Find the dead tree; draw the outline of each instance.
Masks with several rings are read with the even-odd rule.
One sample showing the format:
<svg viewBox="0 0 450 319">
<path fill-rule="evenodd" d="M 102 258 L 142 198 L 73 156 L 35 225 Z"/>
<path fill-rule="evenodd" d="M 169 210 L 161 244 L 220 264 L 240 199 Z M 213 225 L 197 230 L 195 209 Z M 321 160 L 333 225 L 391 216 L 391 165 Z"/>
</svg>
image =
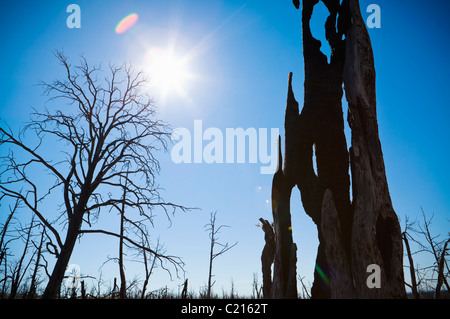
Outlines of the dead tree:
<svg viewBox="0 0 450 319">
<path fill-rule="evenodd" d="M 81 287 L 81 299 L 86 299 L 86 295 L 85 284 L 84 280 L 82 280 L 80 281 Z"/>
<path fill-rule="evenodd" d="M 261 259 L 262 266 L 263 286 L 263 298 L 267 299 L 271 298 L 272 280 L 271 266 L 272 266 L 274 260 L 275 250 L 275 236 L 272 225 L 266 220 L 260 218 L 262 230 L 264 231 L 265 235 L 265 245 L 262 252 Z"/>
<path fill-rule="evenodd" d="M 16 200 L 13 207 L 11 208 L 10 206 L 10 212 L 5 222 L 2 226 L 0 234 L 0 268 L 7 256 L 8 247 L 7 247 L 10 240 L 8 240 L 7 235 L 8 229 L 13 218 L 18 208 L 20 200 Z"/>
<path fill-rule="evenodd" d="M 408 258 L 411 281 L 411 285 L 410 286 L 413 296 L 414 299 L 420 299 L 420 295 L 418 291 L 418 285 L 416 277 L 416 272 L 413 259 L 408 237 L 410 235 L 407 233 L 407 229 L 405 229 L 405 230 L 402 234 L 402 238 L 405 244 L 406 253 Z"/>
<path fill-rule="evenodd" d="M 21 236 L 24 241 L 24 247 L 21 255 L 19 259 L 12 265 L 11 284 L 10 298 L 13 299 L 15 298 L 19 290 L 19 288 L 35 255 L 35 251 L 32 255 L 27 262 L 27 256 L 29 252 L 29 248 L 32 240 L 32 230 L 37 226 L 34 221 L 34 218 L 32 218 L 30 225 L 26 228 L 19 229 L 18 232 L 23 233 Z"/>
<path fill-rule="evenodd" d="M 405 247 L 406 254 L 408 261 L 408 266 L 411 280 L 411 284 L 408 284 L 405 279 L 405 284 L 411 288 L 412 294 L 414 299 L 420 299 L 421 297 L 419 292 L 420 280 L 418 283 L 416 273 L 418 270 L 414 265 L 414 261 L 413 257 L 414 253 L 411 249 L 410 240 L 417 242 L 412 236 L 410 232 L 416 232 L 412 225 L 415 223 L 409 223 L 407 216 L 405 219 L 405 228 L 402 233 L 402 237 Z"/>
<path fill-rule="evenodd" d="M 42 230 L 41 236 L 39 242 L 39 244 L 36 244 L 33 240 L 32 243 L 36 251 L 36 255 L 33 272 L 32 271 L 30 286 L 29 290 L 26 297 L 32 299 L 36 297 L 36 292 L 38 284 L 38 276 L 39 270 L 41 266 L 42 250 L 45 238 L 45 232 Z"/>
<path fill-rule="evenodd" d="M 446 240 L 438 240 L 439 235 L 432 235 L 430 227 L 433 217 L 432 216 L 427 220 L 424 212 L 422 208 L 423 220 L 423 225 L 419 227 L 418 233 L 424 237 L 427 244 L 426 246 L 421 244 L 422 249 L 427 252 L 433 255 L 435 261 L 435 265 L 433 268 L 433 270 L 437 275 L 435 290 L 435 298 L 440 298 L 440 291 L 443 284 L 445 284 L 447 291 L 450 291 L 450 287 L 447 278 L 444 273 L 444 265 L 446 264 L 447 248 L 450 241 L 450 237 Z"/>
<path fill-rule="evenodd" d="M 211 289 L 215 282 L 212 281 L 213 273 L 212 275 L 213 263 L 214 259 L 225 253 L 237 245 L 237 242 L 231 245 L 228 243 L 223 244 L 218 241 L 219 240 L 218 235 L 223 227 L 230 227 L 226 225 L 221 225 L 217 227 L 216 222 L 216 216 L 217 212 L 215 212 L 210 214 L 210 222 L 204 226 L 209 233 L 210 241 L 209 268 L 208 279 L 207 295 L 206 296 L 208 299 L 211 298 Z M 217 245 L 222 248 L 217 252 L 215 250 L 215 246 Z"/>
<path fill-rule="evenodd" d="M 431 278 L 427 278 L 428 281 L 433 280 L 434 275 L 437 276 L 434 288 L 434 298 L 439 299 L 442 285 L 446 285 L 447 291 L 450 291 L 450 287 L 447 278 L 450 272 L 447 265 L 447 273 L 445 273 L 444 269 L 446 265 L 447 252 L 450 241 L 450 237 L 446 239 L 440 240 L 437 238 L 441 235 L 433 235 L 430 226 L 434 216 L 432 215 L 428 220 L 425 213 L 422 208 L 423 223 L 418 225 L 418 229 L 412 231 L 425 238 L 425 243 L 424 243 L 417 239 L 414 240 L 418 245 L 421 251 L 432 255 L 435 261 L 433 265 L 430 267 L 432 272 Z"/>
<path fill-rule="evenodd" d="M 361 16 L 358 0 L 322 0 L 330 13 L 324 26 L 327 41 L 331 48 L 330 63 L 320 50 L 322 43 L 313 37 L 309 25 L 314 7 L 320 0 L 303 0 L 302 5 L 302 34 L 305 71 L 303 109 L 299 111 L 299 105 L 294 96 L 292 85 L 292 72 L 289 76 L 285 119 L 285 157 L 283 174 L 276 173 L 273 180 L 278 179 L 282 202 L 289 201 L 292 188 L 297 186 L 300 191 L 303 208 L 317 226 L 319 243 L 311 298 L 405 298 L 402 257 L 403 253 L 401 233 L 399 223 L 390 199 L 378 130 L 376 107 L 374 58 L 369 36 L 364 21 Z M 367 267 L 375 263 L 381 267 L 381 289 L 371 289 L 366 285 Z M 344 124 L 342 107 L 343 85 L 348 105 L 348 122 L 352 133 L 351 146 L 348 150 L 344 132 Z M 350 184 L 349 167 L 351 171 L 353 202 L 350 201 Z M 316 157 L 317 175 L 313 165 L 313 151 Z M 294 1 L 294 5 L 299 9 L 299 1 Z"/>
<path fill-rule="evenodd" d="M 166 149 L 166 141 L 171 138 L 168 126 L 155 118 L 156 110 L 150 98 L 142 92 L 148 82 L 142 73 L 133 71 L 132 67 L 127 65 L 109 67 L 109 77 L 104 77 L 99 67 L 90 67 L 83 57 L 79 66 L 72 66 L 64 55 L 59 52 L 55 54 L 65 72 L 66 78 L 49 83 L 40 82 L 51 102 L 61 102 L 56 109 L 33 113 L 30 124 L 18 135 L 3 123 L 0 124 L 0 147 L 10 147 L 10 153 L 0 158 L 0 190 L 4 198 L 20 199 L 45 227 L 48 232 L 47 247 L 51 246 L 56 262 L 42 298 L 57 298 L 67 265 L 77 240 L 82 234 L 102 234 L 124 239 L 126 243 L 144 249 L 160 260 L 170 263 L 177 271 L 182 265 L 180 259 L 173 256 L 157 254 L 154 250 L 140 245 L 132 238 L 112 232 L 93 228 L 93 222 L 113 207 L 124 204 L 128 211 L 136 211 L 151 224 L 151 213 L 156 209 L 163 209 L 168 217 L 177 209 L 186 210 L 183 206 L 163 201 L 156 180 L 160 167 L 154 153 L 160 149 Z M 59 230 L 45 203 L 50 194 L 60 198 L 63 210 L 58 218 L 67 224 Z M 51 158 L 40 149 L 45 143 L 59 144 L 61 157 L 53 153 Z M 31 171 L 49 175 L 54 179 L 45 186 L 43 178 L 32 177 Z M 25 141 L 25 133 L 32 134 L 38 145 Z M 123 201 L 123 181 L 127 181 L 126 191 L 129 196 Z M 59 206 L 54 206 L 54 211 L 59 213 Z M 20 151 L 20 157 L 16 156 L 15 150 Z"/>
<path fill-rule="evenodd" d="M 440 235 L 433 235 L 431 228 L 433 217 L 427 218 L 422 208 L 423 223 L 415 222 L 409 223 L 407 218 L 404 232 L 402 233 L 408 259 L 411 280 L 411 284 L 404 283 L 410 287 L 414 298 L 422 298 L 421 294 L 426 294 L 433 291 L 435 299 L 441 298 L 441 289 L 444 284 L 448 292 L 449 290 L 448 278 L 450 273 L 447 262 L 450 237 L 443 239 L 439 239 Z M 430 265 L 420 265 L 414 266 L 413 255 L 424 254 L 432 255 L 434 262 Z"/>
<path fill-rule="evenodd" d="M 438 275 L 436 287 L 435 292 L 435 298 L 438 299 L 440 298 L 442 284 L 445 283 L 448 292 L 448 282 L 444 273 L 444 267 L 446 263 L 446 259 L 448 246 L 450 242 L 450 237 L 445 243 L 440 253 L 440 255 L 438 261 L 438 272 L 437 270 Z"/>
<path fill-rule="evenodd" d="M 181 299 L 187 299 L 188 289 L 188 279 L 186 279 L 183 285 L 183 289 L 181 295 Z"/>
<path fill-rule="evenodd" d="M 141 292 L 141 299 L 144 299 L 148 283 L 151 276 L 156 266 L 156 263 L 155 265 L 157 259 L 153 257 L 151 264 L 149 268 L 147 254 L 145 249 L 142 249 L 142 254 L 145 271 L 145 277 L 143 285 Z M 156 245 L 155 250 L 157 253 L 161 253 L 161 249 L 162 249 L 158 241 Z M 142 245 L 148 245 L 147 237 L 146 236 L 142 236 Z"/>
<path fill-rule="evenodd" d="M 264 287 L 259 285 L 258 281 L 258 277 L 257 273 L 253 273 L 252 293 L 252 297 L 255 299 L 265 298 L 269 298 L 270 296 L 270 295 L 267 297 L 264 296 L 264 292 L 263 291 Z"/>
<path fill-rule="evenodd" d="M 271 298 L 288 298 L 290 299 L 297 298 L 296 272 L 297 254 L 296 256 L 297 249 L 296 245 L 293 241 L 290 208 L 290 200 L 292 187 L 290 186 L 289 181 L 283 171 L 281 145 L 281 139 L 279 136 L 278 143 L 278 166 L 273 178 L 272 185 L 272 191 L 271 195 L 273 220 L 275 238 L 274 269 L 273 279 L 271 289 Z"/>
<path fill-rule="evenodd" d="M 124 229 L 125 211 L 126 189 L 126 181 L 125 183 L 124 192 L 123 196 L 123 200 L 121 204 L 120 213 L 120 226 L 119 249 L 119 256 L 118 260 L 120 279 L 121 281 L 119 293 L 119 298 L 121 299 L 125 299 L 126 297 L 126 279 L 124 265 L 124 250 L 123 252 L 124 244 Z"/>
<path fill-rule="evenodd" d="M 297 246 L 293 242 L 290 209 L 291 188 L 284 174 L 282 166 L 281 138 L 279 136 L 278 143 L 278 160 L 277 169 L 273 177 L 271 198 L 272 204 L 273 226 L 266 220 L 260 218 L 262 228 L 265 234 L 265 245 L 261 256 L 263 279 L 263 294 L 264 298 L 272 298 L 277 299 L 284 298 L 292 299 L 297 298 L 296 270 L 297 256 Z M 274 265 L 273 277 L 272 279 L 271 268 L 272 262 Z"/>
</svg>

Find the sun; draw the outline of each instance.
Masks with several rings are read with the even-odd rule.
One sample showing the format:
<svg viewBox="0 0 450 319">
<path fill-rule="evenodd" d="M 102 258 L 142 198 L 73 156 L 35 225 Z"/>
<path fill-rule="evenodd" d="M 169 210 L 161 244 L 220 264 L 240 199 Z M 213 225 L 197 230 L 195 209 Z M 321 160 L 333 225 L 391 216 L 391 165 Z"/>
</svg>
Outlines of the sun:
<svg viewBox="0 0 450 319">
<path fill-rule="evenodd" d="M 150 86 L 158 91 L 162 100 L 166 100 L 169 95 L 177 94 L 183 97 L 187 97 L 186 88 L 189 81 L 192 77 L 188 69 L 188 58 L 177 56 L 173 50 L 158 48 L 153 48 L 148 50 L 145 57 L 145 67 L 146 71 L 149 75 L 150 81 Z"/>
</svg>

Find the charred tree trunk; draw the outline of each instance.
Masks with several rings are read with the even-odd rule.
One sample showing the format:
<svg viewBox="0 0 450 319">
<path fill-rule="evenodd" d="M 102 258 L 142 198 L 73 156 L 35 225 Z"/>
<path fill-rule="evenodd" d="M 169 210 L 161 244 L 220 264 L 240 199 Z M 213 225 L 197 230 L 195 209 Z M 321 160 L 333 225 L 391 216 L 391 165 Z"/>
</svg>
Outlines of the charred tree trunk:
<svg viewBox="0 0 450 319">
<path fill-rule="evenodd" d="M 296 273 L 296 263 L 297 259 L 296 255 L 297 247 L 293 242 L 290 209 L 290 199 L 292 187 L 288 182 L 283 172 L 282 167 L 281 142 L 279 137 L 278 148 L 278 167 L 273 179 L 272 188 L 272 209 L 274 224 L 275 243 L 274 270 L 273 280 L 271 288 L 271 298 L 297 298 Z"/>
<path fill-rule="evenodd" d="M 187 299 L 188 287 L 188 279 L 186 279 L 183 285 L 183 289 L 181 295 L 181 299 Z"/>
<path fill-rule="evenodd" d="M 262 224 L 262 228 L 265 234 L 265 245 L 261 257 L 262 268 L 263 284 L 263 298 L 267 299 L 271 297 L 272 282 L 271 265 L 273 264 L 275 252 L 275 237 L 273 229 L 271 224 L 266 220 L 259 218 Z"/>
<path fill-rule="evenodd" d="M 406 231 L 402 234 L 402 238 L 405 244 L 406 251 L 409 263 L 410 274 L 411 280 L 411 288 L 414 299 L 419 299 L 420 297 L 419 293 L 418 292 L 418 287 L 416 279 L 416 273 L 415 269 L 412 255 L 409 244 L 409 241 L 407 237 L 408 235 Z"/>
<path fill-rule="evenodd" d="M 120 233 L 119 242 L 119 256 L 118 260 L 119 268 L 120 279 L 121 281 L 119 293 L 119 299 L 126 299 L 126 279 L 124 265 L 124 253 L 123 249 L 124 243 L 124 230 L 125 212 L 126 190 L 128 178 L 128 174 L 127 172 L 124 184 L 123 197 L 123 202 L 121 203 L 120 214 L 120 226 L 119 235 Z"/>
<path fill-rule="evenodd" d="M 440 297 L 440 293 L 442 285 L 445 281 L 448 289 L 448 284 L 446 281 L 444 274 L 444 269 L 446 253 L 448 244 L 450 243 L 450 239 L 448 239 L 445 243 L 440 256 L 438 263 L 438 274 L 437 283 L 435 291 L 435 299 L 439 299 Z"/>
<path fill-rule="evenodd" d="M 45 232 L 43 229 L 41 236 L 39 246 L 35 246 L 37 250 L 36 253 L 36 259 L 34 269 L 31 277 L 30 288 L 27 295 L 27 298 L 32 299 L 34 299 L 36 296 L 37 279 L 38 271 L 40 266 L 40 262 L 42 254 L 42 247 L 44 242 L 44 238 Z"/>
<path fill-rule="evenodd" d="M 31 223 L 28 229 L 23 229 L 23 231 L 26 231 L 26 235 L 25 239 L 24 248 L 21 257 L 17 263 L 14 267 L 13 272 L 11 278 L 11 290 L 9 298 L 14 299 L 15 298 L 21 283 L 27 271 L 28 267 L 31 262 L 26 265 L 24 264 L 25 258 L 28 252 L 31 239 L 32 231 L 34 227 L 34 218 L 32 218 Z"/>
<path fill-rule="evenodd" d="M 390 198 L 381 144 L 379 139 L 376 109 L 375 72 L 373 54 L 369 36 L 360 12 L 359 4 L 357 0 L 348 1 L 348 10 L 352 21 L 346 33 L 346 59 L 344 69 L 344 86 L 349 109 L 348 120 L 352 133 L 352 146 L 350 150 L 352 175 L 354 213 L 352 232 L 352 272 L 356 287 L 359 296 L 365 298 L 402 298 L 406 296 L 404 284 L 403 263 L 403 250 L 400 226 Z M 378 264 L 381 268 L 381 289 L 369 289 L 366 284 L 366 267 L 370 264 Z"/>
<path fill-rule="evenodd" d="M 377 125 L 376 108 L 374 60 L 369 36 L 360 12 L 358 0 L 322 0 L 330 14 L 325 23 L 325 33 L 332 52 L 329 62 L 320 49 L 322 43 L 313 37 L 309 25 L 314 7 L 320 0 L 303 0 L 302 5 L 302 33 L 305 70 L 304 103 L 301 113 L 292 89 L 292 72 L 289 76 L 285 124 L 285 161 L 284 174 L 275 173 L 274 182 L 281 190 L 281 206 L 287 201 L 287 205 L 277 208 L 282 215 L 289 211 L 290 190 L 296 185 L 300 191 L 303 207 L 318 227 L 319 245 L 312 291 L 312 298 L 350 298 L 354 297 L 369 298 L 404 298 L 405 294 L 402 259 L 403 252 L 400 227 L 390 199 Z M 381 288 L 371 290 L 367 285 L 367 266 L 375 264 L 381 267 Z M 350 153 L 348 149 L 345 136 L 342 106 L 343 84 L 348 105 L 348 120 L 352 133 Z M 353 204 L 350 200 L 350 185 L 349 166 L 352 174 Z M 316 155 L 317 175 L 313 165 L 313 147 Z M 300 3 L 293 1 L 298 9 Z"/>
<path fill-rule="evenodd" d="M 289 76 L 288 93 L 285 122 L 286 145 L 285 174 L 291 185 L 297 185 L 301 194 L 301 198 L 305 211 L 312 219 L 318 227 L 319 245 L 315 269 L 314 284 L 312 290 L 312 296 L 318 298 L 330 298 L 329 279 L 329 268 L 324 249 L 322 231 L 320 226 L 322 217 L 322 202 L 326 188 L 331 190 L 342 231 L 343 250 L 349 262 L 350 259 L 350 239 L 352 216 L 349 191 L 350 182 L 349 173 L 349 159 L 344 131 L 344 125 L 342 107 L 342 77 L 345 54 L 345 47 L 341 32 L 334 31 L 339 7 L 339 1 L 324 1 L 330 13 L 325 26 L 328 40 L 332 49 L 332 53 L 329 64 L 326 56 L 320 51 L 321 43 L 312 36 L 309 24 L 314 6 L 319 0 L 307 0 L 302 2 L 302 25 L 303 53 L 305 65 L 304 100 L 303 108 L 299 115 L 299 108 L 292 89 L 292 72 Z M 314 170 L 313 163 L 313 148 L 315 148 L 317 175 Z M 337 25 L 342 25 L 341 15 Z"/>
<path fill-rule="evenodd" d="M 56 299 L 60 292 L 60 287 L 67 267 L 75 245 L 79 232 L 82 222 L 82 212 L 77 212 L 70 218 L 66 239 L 60 251 L 57 255 L 57 259 L 48 283 L 42 297 L 44 299 Z"/>
<path fill-rule="evenodd" d="M 81 299 L 86 299 L 86 293 L 84 280 L 83 280 L 79 283 L 81 283 Z"/>
<path fill-rule="evenodd" d="M 121 215 L 120 231 L 119 246 L 119 257 L 118 261 L 119 267 L 119 271 L 121 283 L 120 285 L 119 296 L 120 299 L 125 299 L 126 297 L 126 279 L 124 267 L 124 260 L 123 256 L 124 256 L 123 248 L 124 242 L 123 244 L 124 228 L 124 204 L 120 213 Z"/>
</svg>

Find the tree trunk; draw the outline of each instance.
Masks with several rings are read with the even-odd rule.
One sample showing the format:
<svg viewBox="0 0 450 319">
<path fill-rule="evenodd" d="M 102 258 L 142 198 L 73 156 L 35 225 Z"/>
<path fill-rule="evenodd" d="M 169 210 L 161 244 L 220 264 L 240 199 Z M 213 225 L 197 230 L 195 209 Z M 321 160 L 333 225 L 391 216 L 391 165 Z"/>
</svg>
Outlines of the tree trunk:
<svg viewBox="0 0 450 319">
<path fill-rule="evenodd" d="M 383 155 L 379 138 L 376 110 L 375 73 L 373 54 L 369 36 L 365 25 L 360 13 L 359 2 L 355 0 L 349 0 L 348 5 L 349 14 L 352 22 L 346 33 L 346 55 L 343 78 L 349 112 L 348 117 L 349 125 L 352 131 L 352 146 L 350 150 L 354 205 L 352 235 L 352 272 L 358 296 L 362 298 L 406 298 L 403 269 L 403 250 L 400 226 L 391 201 L 385 171 Z M 369 289 L 366 284 L 367 275 L 366 270 L 369 264 L 378 264 L 381 268 L 381 289 Z"/>
<path fill-rule="evenodd" d="M 377 125 L 376 108 L 374 60 L 369 36 L 360 12 L 358 0 L 321 0 L 326 6 L 330 14 L 325 23 L 325 33 L 332 52 L 329 62 L 320 50 L 321 42 L 312 37 L 309 25 L 314 7 L 320 0 L 303 0 L 302 5 L 302 32 L 305 73 L 303 108 L 300 113 L 292 88 L 292 72 L 289 76 L 285 123 L 285 156 L 284 181 L 290 189 L 297 184 L 305 211 L 317 225 L 319 242 L 312 292 L 312 298 L 405 298 L 402 257 L 403 251 L 400 227 L 390 199 Z M 381 288 L 370 289 L 366 282 L 368 276 L 367 267 L 373 263 L 381 267 Z M 347 149 L 342 108 L 343 84 L 348 105 L 348 120 L 352 133 L 350 153 Z M 350 186 L 349 165 L 352 173 L 353 204 L 350 200 Z M 313 147 L 316 155 L 317 175 L 313 165 Z M 290 196 L 290 191 L 283 194 L 286 201 Z"/>
<path fill-rule="evenodd" d="M 262 228 L 265 234 L 265 245 L 261 257 L 262 268 L 263 284 L 263 298 L 267 299 L 271 297 L 272 281 L 271 266 L 273 264 L 275 252 L 275 237 L 273 229 L 271 224 L 266 220 L 259 218 L 262 224 Z"/>
<path fill-rule="evenodd" d="M 77 239 L 82 222 L 82 215 L 80 212 L 76 212 L 69 220 L 69 225 L 66 239 L 62 248 L 57 257 L 56 263 L 53 270 L 50 278 L 42 297 L 44 299 L 55 299 L 59 294 L 62 281 L 71 256 Z"/>
<path fill-rule="evenodd" d="M 273 178 L 272 189 L 272 210 L 274 222 L 275 244 L 274 269 L 273 282 L 271 288 L 271 294 L 272 298 L 297 298 L 296 273 L 296 255 L 297 247 L 293 242 L 290 209 L 291 186 L 284 175 L 282 168 L 281 141 L 279 137 L 278 148 L 278 168 Z"/>
<path fill-rule="evenodd" d="M 123 257 L 123 245 L 124 217 L 124 213 L 122 210 L 121 215 L 120 233 L 119 244 L 119 268 L 121 284 L 120 283 L 119 298 L 121 299 L 125 299 L 126 297 L 126 280 L 124 268 Z"/>
<path fill-rule="evenodd" d="M 209 268 L 208 281 L 207 294 L 207 298 L 210 299 L 211 297 L 211 291 L 213 283 L 212 282 L 212 267 L 213 263 L 214 247 L 215 242 L 214 235 L 214 223 L 211 223 L 212 230 L 211 231 L 211 240 L 210 249 Z"/>
<path fill-rule="evenodd" d="M 334 204 L 332 192 L 328 189 L 324 195 L 322 207 L 322 214 L 324 217 L 321 222 L 321 228 L 323 233 L 324 249 L 330 269 L 329 274 L 328 283 L 330 290 L 330 298 L 340 299 L 357 297 L 353 284 L 353 280 L 349 263 L 343 248 L 342 237 L 342 233 L 335 205 Z"/>
<path fill-rule="evenodd" d="M 84 280 L 83 280 L 79 283 L 81 283 L 81 297 L 82 299 L 86 299 L 86 293 Z"/>
<path fill-rule="evenodd" d="M 34 222 L 34 218 L 32 218 L 31 223 L 27 231 L 24 248 L 22 255 L 14 269 L 13 273 L 11 277 L 11 286 L 10 299 L 14 299 L 16 295 L 21 282 L 27 270 L 28 266 L 25 266 L 25 267 L 22 273 L 22 270 L 23 264 L 28 251 L 28 249 Z"/>
<path fill-rule="evenodd" d="M 407 254 L 410 268 L 411 286 L 412 291 L 414 299 L 419 299 L 420 297 L 417 287 L 416 274 L 413 260 L 412 255 L 410 248 L 409 243 L 406 232 L 402 233 L 402 237 L 404 241 Z"/>
<path fill-rule="evenodd" d="M 439 299 L 440 297 L 440 293 L 443 282 L 446 280 L 444 276 L 444 268 L 446 253 L 448 244 L 450 243 L 450 239 L 448 239 L 445 243 L 442 250 L 441 255 L 439 259 L 438 266 L 438 274 L 437 283 L 435 291 L 435 299 Z"/>
<path fill-rule="evenodd" d="M 125 204 L 126 196 L 126 187 L 127 183 L 125 182 L 124 192 L 123 196 L 123 200 L 120 212 L 120 228 L 119 233 L 120 231 L 119 244 L 119 270 L 121 283 L 119 293 L 119 298 L 121 299 L 125 299 L 126 297 L 126 278 L 124 269 L 123 256 L 124 255 L 123 251 L 123 247 L 124 225 Z"/>
<path fill-rule="evenodd" d="M 181 295 L 181 299 L 187 299 L 188 287 L 188 279 L 186 279 L 183 285 L 183 289 Z"/>
<path fill-rule="evenodd" d="M 35 266 L 31 277 L 30 287 L 27 298 L 32 299 L 36 298 L 36 287 L 37 285 L 36 280 L 39 268 L 40 265 L 39 265 L 41 257 L 42 251 L 42 247 L 44 240 L 45 231 L 43 229 L 41 236 L 39 246 L 37 247 L 36 256 Z"/>
<path fill-rule="evenodd" d="M 329 64 L 326 56 L 320 51 L 321 43 L 312 36 L 309 24 L 314 7 L 318 0 L 304 0 L 302 4 L 302 26 L 303 54 L 305 67 L 304 100 L 303 108 L 299 115 L 299 107 L 292 89 L 292 72 L 289 76 L 285 124 L 286 143 L 285 148 L 285 176 L 291 185 L 297 185 L 300 191 L 304 209 L 318 227 L 319 245 L 316 263 L 312 293 L 313 298 L 330 298 L 329 281 L 329 268 L 324 251 L 323 238 L 321 227 L 322 202 L 326 188 L 331 190 L 342 230 L 343 246 L 346 257 L 350 261 L 350 238 L 352 219 L 349 190 L 350 182 L 349 171 L 349 160 L 344 128 L 342 105 L 342 75 L 344 63 L 345 51 L 344 41 L 332 30 L 336 25 L 336 18 L 339 8 L 339 1 L 323 1 L 331 13 L 325 26 L 328 39 L 333 52 Z M 316 155 L 317 173 L 315 173 L 313 163 L 313 147 Z"/>
</svg>

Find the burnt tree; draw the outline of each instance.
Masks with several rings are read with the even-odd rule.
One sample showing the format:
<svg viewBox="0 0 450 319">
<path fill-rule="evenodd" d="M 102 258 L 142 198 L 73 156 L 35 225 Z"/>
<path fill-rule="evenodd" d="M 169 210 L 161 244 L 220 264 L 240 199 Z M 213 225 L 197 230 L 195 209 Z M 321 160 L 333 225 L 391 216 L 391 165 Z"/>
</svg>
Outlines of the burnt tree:
<svg viewBox="0 0 450 319">
<path fill-rule="evenodd" d="M 265 236 L 265 245 L 262 252 L 261 259 L 262 268 L 263 284 L 263 298 L 271 298 L 272 277 L 271 270 L 271 265 L 273 264 L 275 252 L 275 236 L 272 225 L 266 220 L 260 217 L 261 227 L 264 232 Z"/>
<path fill-rule="evenodd" d="M 265 246 L 261 256 L 263 279 L 263 297 L 277 299 L 282 298 L 297 299 L 296 271 L 297 255 L 297 246 L 293 241 L 290 208 L 290 200 L 292 187 L 288 183 L 283 171 L 281 145 L 281 139 L 279 136 L 278 143 L 278 166 L 275 174 L 273 178 L 271 194 L 273 222 L 273 226 L 266 220 L 260 218 L 262 228 L 265 234 Z M 273 277 L 271 273 L 271 268 L 272 262 L 274 265 Z"/>
<path fill-rule="evenodd" d="M 215 283 L 215 281 L 212 281 L 212 277 L 214 276 L 212 272 L 214 259 L 222 255 L 237 245 L 237 242 L 231 245 L 228 243 L 223 244 L 219 242 L 218 234 L 223 227 L 230 227 L 227 225 L 221 225 L 217 227 L 216 222 L 216 216 L 217 212 L 215 212 L 210 214 L 210 222 L 204 226 L 209 233 L 210 241 L 209 267 L 208 281 L 207 292 L 206 298 L 210 299 L 211 297 L 212 287 Z M 218 253 L 215 249 L 216 245 L 221 247 Z"/>
<path fill-rule="evenodd" d="M 330 13 L 324 26 L 327 41 L 331 48 L 330 63 L 320 49 L 323 44 L 312 36 L 309 23 L 318 0 L 303 0 L 302 5 L 302 35 L 305 78 L 304 83 L 304 103 L 300 112 L 292 87 L 292 73 L 289 74 L 287 101 L 285 117 L 285 154 L 284 169 L 275 173 L 274 180 L 272 204 L 283 206 L 276 209 L 290 218 L 289 207 L 290 195 L 293 187 L 297 186 L 301 194 L 301 200 L 305 211 L 317 225 L 319 242 L 312 292 L 312 298 L 404 298 L 405 294 L 402 259 L 402 242 L 400 226 L 390 198 L 378 130 L 376 111 L 375 76 L 374 59 L 369 36 L 360 12 L 358 0 L 322 0 Z M 377 264 L 381 269 L 381 289 L 371 289 L 367 287 L 367 266 Z M 348 105 L 348 122 L 352 132 L 350 149 L 348 149 L 344 132 L 342 101 L 344 90 Z M 350 199 L 350 182 L 349 167 L 351 171 L 353 203 Z M 313 151 L 316 157 L 317 175 L 313 165 Z M 291 236 L 290 230 L 283 229 L 277 230 Z M 294 5 L 299 9 L 300 3 L 294 0 Z M 277 234 L 277 239 L 284 235 Z"/>
<path fill-rule="evenodd" d="M 293 243 L 290 207 L 290 200 L 292 187 L 290 187 L 289 182 L 285 175 L 282 168 L 281 140 L 279 137 L 278 144 L 278 167 L 273 179 L 271 199 L 272 203 L 272 209 L 275 238 L 274 272 L 271 293 L 271 298 L 297 298 L 296 276 L 297 248 L 295 243 Z"/>
<path fill-rule="evenodd" d="M 177 271 L 184 266 L 180 258 L 159 253 L 148 246 L 139 244 L 135 239 L 122 233 L 93 228 L 96 221 L 114 207 L 122 212 L 122 220 L 127 222 L 136 234 L 147 234 L 146 224 L 153 225 L 152 217 L 154 209 L 163 209 L 169 219 L 176 209 L 186 211 L 186 207 L 167 202 L 161 198 L 156 178 L 161 169 L 154 152 L 166 148 L 170 133 L 168 126 L 156 118 L 156 109 L 145 91 L 148 81 L 142 72 L 134 72 L 130 65 L 109 66 L 109 76 L 102 81 L 104 74 L 100 68 L 89 66 L 86 59 L 82 57 L 80 65 L 72 66 L 62 52 L 57 52 L 56 56 L 65 71 L 65 78 L 50 83 L 44 82 L 39 83 L 52 102 L 60 102 L 56 107 L 32 114 L 30 123 L 17 135 L 5 124 L 0 122 L 0 147 L 9 147 L 9 154 L 0 157 L 0 200 L 15 199 L 21 201 L 45 227 L 47 248 L 52 247 L 51 253 L 55 255 L 56 261 L 42 298 L 57 298 L 62 281 L 77 240 L 84 234 L 101 234 L 119 238 L 122 243 L 145 250 L 162 263 L 169 262 Z M 60 151 L 50 154 L 49 149 L 43 150 L 46 144 L 57 150 L 57 145 L 61 146 Z M 24 140 L 25 133 L 31 134 L 38 145 L 33 145 L 32 140 Z M 48 180 L 39 176 L 36 172 L 48 175 Z M 54 202 L 55 198 L 60 200 L 59 206 Z M 57 227 L 64 221 L 62 229 Z"/>
</svg>

